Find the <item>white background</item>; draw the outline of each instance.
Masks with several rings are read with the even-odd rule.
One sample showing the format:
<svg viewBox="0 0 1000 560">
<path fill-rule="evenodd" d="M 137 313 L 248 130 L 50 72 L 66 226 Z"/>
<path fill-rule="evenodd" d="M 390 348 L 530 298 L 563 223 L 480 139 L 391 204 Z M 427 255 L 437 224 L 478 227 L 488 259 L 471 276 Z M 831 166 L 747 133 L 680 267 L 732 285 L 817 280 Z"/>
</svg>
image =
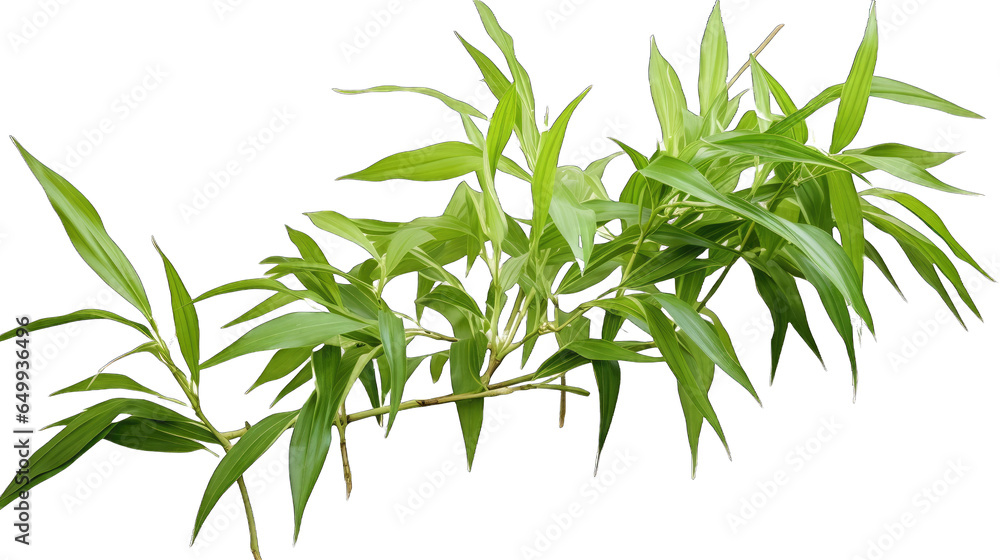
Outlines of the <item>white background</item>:
<svg viewBox="0 0 1000 560">
<path fill-rule="evenodd" d="M 592 476 L 597 427 L 597 400 L 570 396 L 567 426 L 557 429 L 557 395 L 524 393 L 487 402 L 487 423 L 472 474 L 465 473 L 455 412 L 450 405 L 403 413 L 387 441 L 373 422 L 353 424 L 348 434 L 355 485 L 347 504 L 335 451 L 309 503 L 299 544 L 292 549 L 292 516 L 286 467 L 287 435 L 249 472 L 264 558 L 433 557 L 523 558 L 530 549 L 548 558 L 657 557 L 875 558 L 871 541 L 889 548 L 882 558 L 987 557 L 995 547 L 997 480 L 997 288 L 961 266 L 987 323 L 965 314 L 970 332 L 964 331 L 888 240 L 873 234 L 911 303 L 904 303 L 872 267 L 865 290 L 875 316 L 878 344 L 867 332 L 859 338 L 860 388 L 853 405 L 847 359 L 813 292 L 803 289 L 828 368 L 825 372 L 794 333 L 789 338 L 775 386 L 768 387 L 770 320 L 742 265 L 712 302 L 732 333 L 765 406 L 761 409 L 734 383 L 722 377 L 711 393 L 733 451 L 733 463 L 706 429 L 697 480 L 689 478 L 689 454 L 674 379 L 662 365 L 628 365 L 598 482 Z M 59 169 L 96 205 L 112 235 L 139 270 L 163 328 L 169 329 L 169 301 L 161 264 L 148 239 L 154 234 L 194 293 L 262 273 L 261 258 L 294 253 L 282 227 L 287 223 L 320 238 L 336 264 L 352 265 L 362 253 L 310 226 L 301 212 L 334 209 L 349 216 L 399 220 L 440 213 L 454 184 L 338 183 L 334 179 L 396 151 L 463 136 L 460 125 L 436 101 L 407 94 L 340 97 L 330 88 L 390 84 L 431 86 L 492 111 L 492 101 L 453 29 L 499 61 L 470 1 L 240 2 L 220 14 L 220 2 L 63 2 L 44 16 L 49 1 L 7 0 L 2 4 L 0 130 L 15 135 L 37 158 Z M 874 99 L 854 147 L 896 141 L 925 148 L 968 152 L 936 170 L 942 180 L 989 196 L 971 199 L 919 190 L 988 271 L 998 274 L 996 163 L 997 4 L 967 0 L 881 0 L 878 74 L 912 83 L 987 116 L 980 122 Z M 711 2 L 523 0 L 492 3 L 531 76 L 539 106 L 558 111 L 587 85 L 595 85 L 570 125 L 562 162 L 580 164 L 612 152 L 609 134 L 650 153 L 659 133 L 645 78 L 650 34 L 677 69 L 692 103 L 696 100 L 697 49 Z M 33 491 L 33 546 L 13 544 L 13 511 L 0 511 L 0 558 L 62 558 L 83 552 L 108 558 L 248 558 L 246 529 L 235 490 L 226 495 L 194 549 L 187 548 L 195 511 L 217 459 L 207 454 L 153 456 L 102 443 L 71 468 Z M 137 316 L 78 259 L 47 201 L 12 146 L 0 150 L 0 331 L 14 326 L 14 316 L 46 317 L 96 305 Z M 759 59 L 800 104 L 846 76 L 867 20 L 868 1 L 730 0 L 723 5 L 733 70 L 778 22 L 788 25 Z M 119 325 L 92 323 L 35 334 L 34 427 L 75 412 L 109 394 L 45 396 L 81 379 L 138 341 Z M 242 395 L 268 359 L 254 354 L 203 373 L 203 397 L 209 417 L 224 430 L 263 418 L 281 382 Z M 215 353 L 235 337 L 216 328 L 260 300 L 260 293 L 227 296 L 200 305 L 204 357 Z M 172 381 L 151 359 L 133 358 L 117 370 L 172 395 Z M 530 196 L 524 183 L 500 183 L 502 202 L 522 217 Z M 817 145 L 828 148 L 835 103 L 810 121 Z M 419 372 L 407 390 L 409 398 L 448 393 Z M 616 196 L 630 167 L 624 157 L 610 166 L 605 183 Z M 3 425 L 12 425 L 13 382 L 0 385 Z M 590 369 L 580 368 L 569 379 L 594 391 Z M 399 280 L 388 297 L 405 301 L 414 286 Z M 13 371 L 12 344 L 0 353 L 0 371 Z M 0 437 L 5 464 L 13 464 L 11 435 Z M 907 188 L 888 176 L 872 174 L 877 186 Z M 300 390 L 278 406 L 289 410 L 306 397 Z M 361 391 L 351 394 L 351 409 L 368 408 Z M 916 525 L 891 531 L 905 513 Z M 262 139 L 261 149 L 247 148 L 250 135 Z M 481 270 L 469 284 L 482 294 Z"/>
</svg>

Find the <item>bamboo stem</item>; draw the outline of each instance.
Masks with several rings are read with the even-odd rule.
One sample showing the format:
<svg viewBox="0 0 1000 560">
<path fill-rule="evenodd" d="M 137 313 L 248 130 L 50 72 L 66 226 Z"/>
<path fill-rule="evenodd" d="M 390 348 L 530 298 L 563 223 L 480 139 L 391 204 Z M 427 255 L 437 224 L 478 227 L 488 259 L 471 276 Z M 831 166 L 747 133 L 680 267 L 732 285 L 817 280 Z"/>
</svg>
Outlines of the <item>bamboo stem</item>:
<svg viewBox="0 0 1000 560">
<path fill-rule="evenodd" d="M 784 26 L 784 24 L 780 24 L 774 28 L 774 29 L 753 53 L 752 57 L 755 58 L 760 55 L 764 49 Z M 727 89 L 731 88 L 733 85 L 739 78 L 749 67 L 751 62 L 749 57 L 744 64 L 727 84 Z"/>
</svg>

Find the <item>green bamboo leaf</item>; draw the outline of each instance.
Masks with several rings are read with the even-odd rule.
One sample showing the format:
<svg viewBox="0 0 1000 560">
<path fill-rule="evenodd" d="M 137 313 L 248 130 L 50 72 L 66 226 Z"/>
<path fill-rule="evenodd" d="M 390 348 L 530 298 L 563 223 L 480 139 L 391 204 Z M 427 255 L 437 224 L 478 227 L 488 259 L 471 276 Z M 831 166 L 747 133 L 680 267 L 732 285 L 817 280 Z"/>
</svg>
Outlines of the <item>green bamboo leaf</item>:
<svg viewBox="0 0 1000 560">
<path fill-rule="evenodd" d="M 480 335 L 452 342 L 450 349 L 450 374 L 453 394 L 461 394 L 485 391 L 480 375 L 486 354 L 486 341 L 484 336 Z M 467 458 L 467 468 L 471 470 L 483 422 L 484 399 L 471 399 L 455 402 L 463 436 Z"/>
<path fill-rule="evenodd" d="M 379 255 L 370 241 L 361 231 L 353 221 L 338 213 L 333 211 L 316 212 L 306 213 L 306 215 L 312 222 L 317 227 L 354 243 L 366 250 L 368 253 L 377 259 Z"/>
<path fill-rule="evenodd" d="M 751 63 L 752 88 L 759 124 L 759 128 L 761 132 L 765 132 L 770 125 L 775 119 L 771 109 L 771 94 L 767 77 L 763 68 L 752 54 L 750 59 Z"/>
<path fill-rule="evenodd" d="M 801 144 L 787 137 L 769 133 L 753 133 L 738 131 L 732 131 L 704 139 L 710 144 L 734 153 L 750 155 L 758 157 L 768 161 L 805 163 L 843 171 L 857 175 L 867 182 L 867 180 L 847 165 L 828 156 L 813 147 Z"/>
<path fill-rule="evenodd" d="M 535 102 L 530 79 L 526 71 L 516 57 L 512 38 L 499 24 L 494 14 L 487 5 L 480 1 L 476 0 L 475 5 L 484 27 L 491 38 L 500 49 L 503 54 L 509 68 L 521 102 L 521 107 L 519 123 L 517 127 L 522 148 L 530 168 L 535 169 L 539 158 L 540 138 L 535 115 Z M 507 88 L 501 88 L 501 92 Z"/>
<path fill-rule="evenodd" d="M 872 82 L 871 89 L 871 96 L 894 101 L 901 103 L 928 108 L 961 117 L 983 119 L 981 115 L 965 109 L 926 91 L 911 85 L 884 77 L 875 77 Z"/>
<path fill-rule="evenodd" d="M 364 324 L 333 313 L 298 312 L 287 314 L 263 323 L 248 332 L 232 344 L 201 365 L 203 370 L 243 355 L 259 351 L 295 348 L 314 347 L 336 336 L 362 328 Z"/>
<path fill-rule="evenodd" d="M 272 278 L 255 278 L 231 282 L 210 290 L 193 299 L 194 304 L 221 295 L 243 291 L 256 290 L 274 291 L 281 295 L 287 296 L 291 299 L 282 299 L 281 301 L 290 303 L 297 300 L 308 299 L 319 302 L 324 302 L 332 304 L 314 292 L 307 290 L 293 290 L 282 283 Z M 260 313 L 260 316 L 277 308 L 268 306 L 264 312 Z"/>
<path fill-rule="evenodd" d="M 831 153 L 838 153 L 854 139 L 861 126 L 871 92 L 878 47 L 878 26 L 874 0 L 871 5 L 868 22 L 864 36 L 843 89 L 834 126 Z"/>
<path fill-rule="evenodd" d="M 956 152 L 933 152 L 897 143 L 886 143 L 865 148 L 843 151 L 844 155 L 858 154 L 876 157 L 887 157 L 904 159 L 924 169 L 938 166 L 960 154 Z M 861 172 L 865 172 L 875 169 L 869 166 L 862 166 L 859 161 L 859 165 L 852 165 L 853 168 Z"/>
<path fill-rule="evenodd" d="M 823 358 L 809 326 L 805 309 L 794 278 L 773 261 L 769 261 L 761 268 L 755 267 L 751 269 L 754 275 L 757 291 L 769 309 L 772 318 L 773 330 L 771 341 L 771 364 L 770 383 L 773 384 L 789 323 L 823 364 Z"/>
<path fill-rule="evenodd" d="M 677 156 L 685 143 L 684 113 L 687 109 L 687 103 L 678 76 L 670 64 L 661 55 L 654 38 L 651 39 L 649 67 L 648 71 L 650 87 L 654 106 L 659 122 L 662 134 L 663 148 L 668 155 Z"/>
<path fill-rule="evenodd" d="M 597 230 L 597 220 L 595 212 L 585 207 L 566 185 L 557 180 L 555 184 L 549 209 L 549 213 L 553 222 L 566 241 L 575 258 L 579 260 L 585 271 L 593 251 L 595 238 Z"/>
<path fill-rule="evenodd" d="M 222 328 L 227 328 L 249 321 L 256 319 L 292 303 L 299 300 L 299 298 L 283 293 L 276 293 L 266 299 L 238 317 L 225 324 Z"/>
<path fill-rule="evenodd" d="M 520 103 L 517 94 L 516 84 L 508 88 L 506 92 L 500 99 L 496 109 L 490 121 L 486 139 L 486 148 L 483 153 L 483 164 L 484 168 L 482 185 L 485 196 L 484 206 L 486 217 L 487 232 L 495 248 L 501 247 L 506 231 L 507 223 L 495 187 L 494 181 L 498 163 L 509 140 L 518 114 Z"/>
<path fill-rule="evenodd" d="M 565 346 L 565 350 L 570 350 L 591 361 L 623 361 L 641 363 L 663 362 L 662 358 L 640 354 L 624 348 L 615 342 L 601 339 L 584 339 L 572 342 Z"/>
<path fill-rule="evenodd" d="M 806 279 L 816 290 L 830 319 L 844 342 L 851 366 L 853 394 L 855 400 L 857 395 L 858 373 L 857 362 L 854 341 L 854 334 L 850 316 L 845 299 L 809 259 L 805 258 L 803 254 L 792 246 L 783 250 L 791 257 L 797 267 L 804 275 Z"/>
<path fill-rule="evenodd" d="M 671 294 L 655 293 L 649 296 L 666 311 L 682 330 L 707 356 L 751 394 L 760 405 L 760 400 L 747 375 L 735 357 L 730 354 L 718 335 L 690 304 Z"/>
<path fill-rule="evenodd" d="M 478 148 L 482 150 L 485 149 L 485 139 L 482 132 L 469 116 L 464 114 L 460 116 L 462 121 L 464 130 L 469 141 Z"/>
<path fill-rule="evenodd" d="M 344 306 L 339 286 L 331 275 L 300 272 L 294 275 L 306 288 L 310 292 L 320 295 L 325 302 L 331 302 L 336 305 L 325 305 L 329 310 Z M 291 241 L 295 245 L 303 259 L 310 262 L 329 264 L 328 260 L 317 242 L 305 233 L 294 229 L 286 225 L 286 230 Z"/>
<path fill-rule="evenodd" d="M 365 390 L 372 408 L 376 408 L 381 406 L 378 383 L 373 362 L 370 359 L 366 364 L 362 364 L 363 368 L 359 378 Z M 382 415 L 376 415 L 377 424 L 382 425 Z"/>
<path fill-rule="evenodd" d="M 194 425 L 192 420 L 178 413 L 159 404 L 142 399 L 122 398 L 116 398 L 88 407 L 82 412 L 43 427 L 42 430 L 47 430 L 54 427 L 67 426 L 79 418 L 97 415 L 113 410 L 120 414 L 130 415 L 136 417 Z M 213 437 L 212 441 L 216 441 Z"/>
<path fill-rule="evenodd" d="M 73 449 L 74 453 L 62 459 L 62 462 L 48 468 L 43 473 L 35 467 L 30 478 L 26 477 L 11 482 L 0 497 L 0 509 L 4 508 L 20 496 L 22 492 L 27 492 L 38 485 L 61 472 L 70 466 L 100 441 L 114 428 L 114 424 L 108 424 L 94 434 L 89 441 L 83 441 L 83 435 L 78 432 L 62 441 L 58 444 L 51 447 L 55 452 L 60 452 L 64 449 Z"/>
<path fill-rule="evenodd" d="M 945 192 L 957 194 L 982 196 L 978 193 L 957 188 L 941 181 L 916 163 L 902 158 L 874 156 L 858 153 L 854 153 L 850 155 L 875 168 L 912 183 Z"/>
<path fill-rule="evenodd" d="M 403 259 L 415 249 L 420 246 L 433 240 L 434 238 L 429 232 L 413 227 L 399 229 L 398 233 L 392 236 L 386 250 L 385 259 L 386 262 L 384 270 L 386 277 L 393 272 Z"/>
<path fill-rule="evenodd" d="M 875 76 L 872 80 L 871 85 L 870 96 L 894 101 L 906 104 L 928 108 L 963 117 L 983 119 L 983 117 L 917 87 L 896 80 Z M 774 134 L 784 134 L 826 105 L 840 98 L 845 84 L 839 84 L 830 87 L 819 94 L 799 110 L 774 125 L 769 131 Z"/>
<path fill-rule="evenodd" d="M 453 98 L 434 89 L 422 87 L 405 87 L 389 85 L 384 86 L 378 86 L 362 89 L 343 89 L 333 88 L 333 91 L 342 94 L 351 95 L 367 93 L 386 92 L 408 92 L 422 94 L 439 100 L 453 110 L 461 114 L 479 118 L 484 120 L 488 117 L 469 104 Z"/>
<path fill-rule="evenodd" d="M 162 399 L 179 404 L 184 405 L 182 401 L 169 397 L 163 395 L 138 383 L 125 375 L 110 373 L 100 373 L 74 384 L 54 392 L 49 396 L 79 392 L 102 390 L 128 390 L 140 392 L 155 396 Z"/>
<path fill-rule="evenodd" d="M 535 240 L 539 239 L 545 224 L 549 216 L 549 209 L 553 194 L 556 168 L 569 120 L 577 106 L 590 91 L 589 86 L 567 106 L 549 129 L 541 136 L 541 145 L 531 184 L 531 189 L 533 202 L 532 233 Z"/>
<path fill-rule="evenodd" d="M 248 430 L 222 459 L 210 478 L 196 516 L 191 542 L 193 544 L 209 514 L 222 496 L 253 463 L 263 455 L 294 422 L 298 411 L 291 411 L 268 416 L 252 426 Z"/>
<path fill-rule="evenodd" d="M 291 437 L 289 449 L 289 471 L 293 504 L 294 522 L 294 540 L 297 540 L 305 507 L 324 465 L 332 440 L 332 426 L 338 410 L 339 395 L 334 393 L 336 380 L 341 361 L 341 352 L 339 347 L 326 345 L 314 352 L 311 362 L 316 388 L 300 411 Z"/>
<path fill-rule="evenodd" d="M 69 466 L 107 434 L 113 428 L 112 423 L 119 414 L 133 415 L 151 419 L 190 422 L 190 420 L 171 410 L 151 402 L 133 399 L 113 399 L 91 407 L 79 414 L 64 421 L 65 427 L 32 454 L 29 458 L 31 466 L 30 477 L 15 477 L 0 496 L 0 509 L 7 506 L 22 492 L 26 492 Z"/>
<path fill-rule="evenodd" d="M 705 116 L 709 114 L 708 110 L 719 96 L 727 91 L 728 63 L 728 47 L 726 35 L 721 15 L 720 4 L 717 0 L 708 20 L 700 48 L 699 78 L 698 86 L 701 116 Z"/>
<path fill-rule="evenodd" d="M 738 197 L 718 192 L 699 172 L 688 164 L 674 158 L 660 157 L 649 165 L 642 173 L 704 201 L 720 206 L 740 216 L 754 221 L 802 249 L 845 296 L 862 318 L 870 330 L 874 330 L 872 319 L 862 293 L 860 280 L 847 254 L 826 234 L 812 226 L 790 222 L 756 205 L 747 202 Z"/>
<path fill-rule="evenodd" d="M 859 278 L 863 278 L 864 236 L 863 223 L 860 200 L 851 175 L 840 172 L 833 172 L 825 177 L 829 192 L 832 210 L 841 239 L 841 244 L 857 270 Z"/>
<path fill-rule="evenodd" d="M 476 302 L 465 291 L 446 285 L 440 285 L 428 294 L 418 300 L 423 305 L 439 310 L 440 306 L 432 305 L 436 302 L 446 305 L 463 309 L 471 313 L 480 318 L 486 318 Z"/>
<path fill-rule="evenodd" d="M 615 361 L 595 360 L 593 364 L 596 383 L 598 387 L 599 399 L 600 423 L 598 436 L 598 449 L 595 459 L 595 477 L 598 469 L 600 457 L 612 423 L 620 390 L 621 374 L 619 363 Z M 603 320 L 601 336 L 603 340 L 613 342 L 625 320 L 623 316 L 613 312 L 606 312 Z"/>
<path fill-rule="evenodd" d="M 85 309 L 61 316 L 35 320 L 25 327 L 30 333 L 54 327 L 81 321 L 102 319 L 109 320 L 128 326 L 138 331 L 148 338 L 153 339 L 152 334 L 146 326 L 140 324 L 124 318 L 112 312 L 96 309 Z M 0 335 L 0 341 L 8 340 L 15 337 L 21 328 L 15 328 Z"/>
<path fill-rule="evenodd" d="M 599 397 L 600 422 L 597 454 L 595 460 L 595 477 L 602 451 L 608 435 L 615 411 L 621 384 L 621 371 L 618 361 L 595 360 L 592 365 L 598 389 Z"/>
<path fill-rule="evenodd" d="M 480 71 L 483 77 L 485 82 L 495 97 L 499 100 L 510 86 L 511 82 L 493 61 L 478 49 L 466 41 L 459 33 L 455 32 L 456 36 L 473 59 Z"/>
<path fill-rule="evenodd" d="M 729 448 L 717 416 L 707 396 L 707 388 L 702 385 L 691 369 L 689 364 L 682 354 L 680 344 L 673 325 L 658 308 L 645 304 L 643 307 L 645 319 L 655 343 L 678 382 L 678 387 L 713 428 L 729 454 Z"/>
<path fill-rule="evenodd" d="M 406 342 L 402 320 L 391 311 L 382 308 L 379 312 L 378 324 L 380 336 L 389 369 L 390 411 L 386 431 L 386 437 L 390 431 L 402 400 L 402 395 L 407 373 L 406 352 Z"/>
<path fill-rule="evenodd" d="M 286 396 L 297 389 L 301 387 L 311 380 L 313 376 L 312 371 L 312 365 L 311 360 L 306 362 L 285 386 L 279 392 L 271 403 L 269 408 L 272 408 Z"/>
<path fill-rule="evenodd" d="M 321 402 L 315 390 L 302 407 L 292 433 L 289 449 L 289 473 L 291 482 L 294 516 L 294 531 L 293 540 L 297 541 L 306 504 L 325 462 L 332 440 L 332 425 L 336 411 L 332 411 Z"/>
<path fill-rule="evenodd" d="M 758 75 L 762 77 L 769 91 L 774 98 L 779 108 L 786 116 L 794 114 L 798 111 L 797 107 L 781 84 L 756 60 L 756 57 L 752 57 L 752 66 L 757 72 L 754 76 L 754 84 L 756 88 L 756 80 Z M 808 131 L 805 123 L 799 122 L 792 127 L 789 132 L 791 138 L 803 144 L 808 139 Z"/>
<path fill-rule="evenodd" d="M 471 173 L 481 168 L 482 151 L 473 145 L 455 141 L 448 141 L 413 150 L 397 153 L 384 158 L 364 169 L 338 178 L 338 180 L 350 179 L 375 182 L 396 179 L 402 179 L 414 181 L 438 181 L 451 179 Z"/>
<path fill-rule="evenodd" d="M 148 321 L 152 321 L 150 305 L 141 281 L 132 265 L 108 234 L 98 213 L 88 200 L 70 183 L 36 159 L 11 137 L 16 147 L 45 192 L 53 208 L 59 217 L 73 245 L 84 260 L 105 283 L 140 311 Z"/>
<path fill-rule="evenodd" d="M 911 262 L 921 275 L 938 293 L 963 325 L 962 320 L 940 282 L 934 267 L 937 267 L 953 286 L 963 301 L 981 321 L 980 313 L 954 265 L 944 252 L 920 232 L 898 219 L 864 201 L 862 208 L 864 218 L 877 228 L 893 236 L 900 245 Z"/>
<path fill-rule="evenodd" d="M 153 239 L 153 244 L 163 261 L 167 277 L 177 341 L 190 374 L 193 385 L 198 386 L 200 381 L 200 329 L 197 313 L 191 297 L 175 268 Z"/>
<path fill-rule="evenodd" d="M 906 301 L 906 298 L 897 284 L 892 274 L 881 255 L 877 250 L 870 242 L 866 241 L 865 244 L 865 256 L 872 261 L 890 283 L 904 301 Z"/>
<path fill-rule="evenodd" d="M 312 353 L 312 347 L 306 347 L 304 348 L 291 348 L 279 350 L 274 354 L 259 377 L 246 392 L 247 394 L 263 384 L 283 378 L 299 367 L 311 357 Z"/>
<path fill-rule="evenodd" d="M 178 435 L 165 426 L 166 422 L 135 417 L 131 417 L 114 424 L 113 428 L 105 435 L 104 439 L 121 446 L 142 451 L 168 453 L 187 453 L 203 450 L 215 454 L 202 444 L 188 437 Z"/>
<path fill-rule="evenodd" d="M 869 189 L 860 193 L 863 196 L 873 196 L 897 202 L 923 221 L 931 230 L 943 240 L 957 257 L 972 266 L 987 278 L 993 280 L 990 276 L 957 241 L 948 229 L 941 218 L 932 209 L 911 194 L 883 189 Z"/>
</svg>

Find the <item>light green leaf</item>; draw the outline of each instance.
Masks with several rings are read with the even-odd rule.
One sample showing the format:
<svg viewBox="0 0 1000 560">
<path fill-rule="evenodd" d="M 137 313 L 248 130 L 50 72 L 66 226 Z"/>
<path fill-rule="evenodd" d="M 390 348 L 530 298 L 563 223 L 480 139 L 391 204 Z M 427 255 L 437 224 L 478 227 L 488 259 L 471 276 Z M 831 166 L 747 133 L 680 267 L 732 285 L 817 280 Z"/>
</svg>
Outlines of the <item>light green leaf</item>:
<svg viewBox="0 0 1000 560">
<path fill-rule="evenodd" d="M 542 135 L 538 158 L 531 184 L 531 189 L 533 202 L 532 235 L 536 240 L 540 238 L 543 229 L 549 215 L 549 208 L 553 194 L 558 157 L 562 146 L 569 120 L 576 108 L 590 90 L 589 86 L 567 106 L 553 124 L 551 128 Z"/>
<path fill-rule="evenodd" d="M 379 256 L 371 242 L 351 220 L 343 215 L 333 211 L 316 212 L 306 213 L 306 215 L 312 222 L 317 227 L 352 242 L 366 250 L 368 253 L 377 259 Z"/>
<path fill-rule="evenodd" d="M 167 277 L 177 340 L 183 357 L 188 368 L 194 386 L 198 386 L 200 382 L 200 329 L 197 313 L 191 298 L 178 273 L 172 264 L 156 243 L 154 238 L 153 244 L 163 261 Z"/>
<path fill-rule="evenodd" d="M 677 380 L 679 389 L 688 397 L 694 406 L 711 425 L 729 454 L 729 449 L 718 418 L 707 396 L 707 388 L 702 386 L 684 357 L 673 325 L 658 308 L 647 304 L 643 306 L 645 318 L 654 341 Z"/>
<path fill-rule="evenodd" d="M 232 344 L 204 363 L 201 369 L 206 369 L 243 355 L 259 351 L 295 348 L 314 347 L 336 336 L 362 328 L 365 324 L 331 313 L 307 312 L 296 312 L 281 316 L 261 324 L 248 332 Z"/>
<path fill-rule="evenodd" d="M 867 182 L 866 180 L 845 164 L 825 155 L 815 148 L 801 144 L 787 137 L 768 133 L 753 133 L 738 131 L 740 132 L 728 132 L 704 139 L 710 144 L 732 152 L 755 156 L 771 161 L 780 162 L 795 162 L 811 164 L 843 171 L 857 175 Z"/>
<path fill-rule="evenodd" d="M 80 255 L 105 283 L 140 311 L 148 321 L 152 321 L 150 305 L 141 281 L 132 265 L 108 234 L 98 213 L 88 200 L 70 183 L 36 159 L 11 137 L 16 147 L 45 192 L 53 208 L 59 217 L 72 243 Z"/>
<path fill-rule="evenodd" d="M 843 89 L 834 126 L 831 153 L 838 153 L 854 139 L 862 123 L 871 91 L 878 50 L 878 26 L 874 0 L 871 5 L 868 23 L 862 42 L 857 52 L 850 72 Z"/>
<path fill-rule="evenodd" d="M 267 364 L 264 370 L 258 378 L 246 392 L 247 393 L 264 384 L 285 377 L 308 360 L 312 354 L 312 347 L 304 348 L 291 348 L 278 350 Z"/>
<path fill-rule="evenodd" d="M 61 316 L 41 319 L 33 321 L 23 329 L 33 332 L 80 321 L 101 319 L 110 320 L 131 327 L 150 339 L 154 338 L 146 326 L 140 324 L 124 318 L 112 312 L 96 309 L 86 309 Z M 16 337 L 20 327 L 6 332 L 0 335 L 0 342 Z"/>
<path fill-rule="evenodd" d="M 402 320 L 391 311 L 382 308 L 379 312 L 378 322 L 380 336 L 389 368 L 390 411 L 386 431 L 387 437 L 392 426 L 402 400 L 402 396 L 407 374 L 406 351 L 406 342 Z"/>
<path fill-rule="evenodd" d="M 871 315 L 863 296 L 859 277 L 847 254 L 825 233 L 812 226 L 790 222 L 760 207 L 735 196 L 718 192 L 695 168 L 675 158 L 660 157 L 640 172 L 701 200 L 715 204 L 740 216 L 754 221 L 802 249 L 845 296 L 862 318 L 870 330 L 874 330 Z"/>
<path fill-rule="evenodd" d="M 343 89 L 333 88 L 337 93 L 350 95 L 379 92 L 409 92 L 421 94 L 432 97 L 441 101 L 447 106 L 460 114 L 472 116 L 485 120 L 487 117 L 474 107 L 464 102 L 457 100 L 434 89 L 422 87 L 406 87 L 387 85 L 385 86 L 378 86 L 362 89 Z"/>
<path fill-rule="evenodd" d="M 911 85 L 884 77 L 875 77 L 872 82 L 871 89 L 871 96 L 894 101 L 901 103 L 933 109 L 960 117 L 983 119 L 981 115 L 965 109 L 926 91 Z"/>
<path fill-rule="evenodd" d="M 833 172 L 825 177 L 828 187 L 832 210 L 841 239 L 841 244 L 857 270 L 859 278 L 863 278 L 863 268 L 864 246 L 865 242 L 860 200 L 852 176 L 842 172 Z"/>
<path fill-rule="evenodd" d="M 869 189 L 860 193 L 863 196 L 873 196 L 897 202 L 923 221 L 937 235 L 943 240 L 957 257 L 972 266 L 987 278 L 993 280 L 990 276 L 957 241 L 948 229 L 941 218 L 928 206 L 912 195 L 905 193 L 883 189 Z"/>
<path fill-rule="evenodd" d="M 728 47 L 726 35 L 721 15 L 720 4 L 717 0 L 710 16 L 702 40 L 700 52 L 698 89 L 701 115 L 706 116 L 717 98 L 727 90 L 728 64 Z"/>
<path fill-rule="evenodd" d="M 418 300 L 422 304 L 438 311 L 439 307 L 431 304 L 437 302 L 446 305 L 460 308 L 470 312 L 480 318 L 484 318 L 484 315 L 476 302 L 465 291 L 446 285 L 440 285 L 428 294 Z"/>
<path fill-rule="evenodd" d="M 641 354 L 626 349 L 614 342 L 601 339 L 586 339 L 575 341 L 565 346 L 565 350 L 570 350 L 591 361 L 623 361 L 641 363 L 651 363 L 664 361 L 660 358 Z"/>
<path fill-rule="evenodd" d="M 760 403 L 760 400 L 747 375 L 735 357 L 730 354 L 716 332 L 695 310 L 690 304 L 671 294 L 655 293 L 650 295 L 670 316 L 682 330 L 697 346 L 703 352 L 725 372 L 742 386 Z"/>
<path fill-rule="evenodd" d="M 451 179 L 471 173 L 481 168 L 482 154 L 480 149 L 470 144 L 454 141 L 448 141 L 413 150 L 397 153 L 382 159 L 363 170 L 340 177 L 337 180 L 351 179 L 365 181 L 382 181 L 394 179 L 402 179 L 414 181 L 438 181 Z"/>
<path fill-rule="evenodd" d="M 585 207 L 562 182 L 557 181 L 555 185 L 552 199 L 550 204 L 549 213 L 553 222 L 566 241 L 575 258 L 581 261 L 584 271 L 592 255 L 597 228 L 597 220 L 595 212 Z"/>
<path fill-rule="evenodd" d="M 648 69 L 650 88 L 654 106 L 661 128 L 664 150 L 668 155 L 677 156 L 685 143 L 684 113 L 687 109 L 687 105 L 679 78 L 670 64 L 662 57 L 654 39 L 651 39 L 649 69 Z"/>
<path fill-rule="evenodd" d="M 911 161 L 902 158 L 874 156 L 858 153 L 854 153 L 850 155 L 875 168 L 915 184 L 950 193 L 968 195 L 978 195 L 980 194 L 954 187 L 943 182 L 934 176 L 919 165 Z"/>
</svg>

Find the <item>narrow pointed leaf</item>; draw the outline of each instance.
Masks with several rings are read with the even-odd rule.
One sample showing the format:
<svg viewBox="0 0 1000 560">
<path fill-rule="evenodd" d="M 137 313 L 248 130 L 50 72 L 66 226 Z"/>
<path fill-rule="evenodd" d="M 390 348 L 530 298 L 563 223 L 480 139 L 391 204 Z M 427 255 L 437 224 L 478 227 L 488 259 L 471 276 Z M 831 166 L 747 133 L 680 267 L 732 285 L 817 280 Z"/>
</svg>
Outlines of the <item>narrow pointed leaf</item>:
<svg viewBox="0 0 1000 560">
<path fill-rule="evenodd" d="M 351 95 L 367 93 L 386 92 L 408 92 L 422 94 L 439 100 L 447 106 L 460 114 L 476 117 L 485 120 L 487 117 L 474 107 L 469 104 L 453 98 L 434 89 L 422 87 L 406 87 L 400 86 L 387 85 L 383 86 L 378 86 L 362 89 L 343 89 L 333 88 L 337 93 Z"/>
<path fill-rule="evenodd" d="M 364 327 L 364 324 L 332 313 L 296 312 L 281 316 L 264 323 L 252 329 L 232 344 L 201 365 L 203 370 L 243 355 L 255 352 L 280 349 L 314 347 L 336 336 Z"/>
<path fill-rule="evenodd" d="M 43 188 L 53 208 L 59 217 L 72 243 L 80 255 L 105 283 L 142 313 L 147 320 L 152 320 L 150 305 L 141 281 L 131 263 L 107 233 L 100 216 L 88 200 L 69 182 L 33 157 L 12 136 L 12 140 L 30 169 Z"/>
<path fill-rule="evenodd" d="M 861 126 L 870 96 L 877 56 L 878 44 L 878 26 L 874 0 L 871 5 L 868 23 L 862 42 L 857 52 L 850 72 L 843 89 L 834 127 L 831 152 L 838 153 L 853 140 Z"/>
<path fill-rule="evenodd" d="M 258 460 L 293 423 L 299 411 L 290 411 L 269 416 L 255 424 L 245 433 L 222 459 L 210 478 L 197 513 L 192 536 L 191 543 L 195 541 L 208 516 L 223 495 L 251 465 Z"/>
</svg>

